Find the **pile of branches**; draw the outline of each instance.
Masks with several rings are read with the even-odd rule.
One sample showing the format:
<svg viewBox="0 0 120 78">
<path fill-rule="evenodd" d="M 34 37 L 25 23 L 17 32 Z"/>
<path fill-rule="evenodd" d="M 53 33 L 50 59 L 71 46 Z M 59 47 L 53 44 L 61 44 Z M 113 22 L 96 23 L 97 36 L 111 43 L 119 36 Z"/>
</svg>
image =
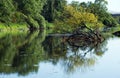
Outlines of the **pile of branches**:
<svg viewBox="0 0 120 78">
<path fill-rule="evenodd" d="M 104 41 L 104 37 L 101 35 L 102 34 L 96 31 L 93 31 L 90 29 L 85 25 L 84 25 L 74 31 L 72 35 L 68 37 L 68 39 L 67 40 L 70 45 L 79 47 L 79 46 L 83 45 L 81 46 L 86 45 L 84 46 L 88 45 L 88 46 L 92 44 L 96 45 Z M 87 32 L 83 30 L 87 29 L 88 31 Z"/>
</svg>

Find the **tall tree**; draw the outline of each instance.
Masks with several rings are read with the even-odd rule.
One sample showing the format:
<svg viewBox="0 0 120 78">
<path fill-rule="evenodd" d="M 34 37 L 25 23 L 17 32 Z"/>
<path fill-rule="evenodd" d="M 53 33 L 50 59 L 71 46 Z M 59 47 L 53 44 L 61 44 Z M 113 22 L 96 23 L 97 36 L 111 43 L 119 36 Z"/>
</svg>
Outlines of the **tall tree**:
<svg viewBox="0 0 120 78">
<path fill-rule="evenodd" d="M 42 12 L 43 17 L 44 16 L 47 21 L 52 22 L 53 21 L 59 16 L 60 12 L 62 12 L 64 8 L 64 7 L 66 4 L 66 0 L 47 0 L 46 5 L 45 4 L 44 8 Z"/>
<path fill-rule="evenodd" d="M 15 0 L 16 4 L 17 2 L 18 9 L 17 10 L 21 12 L 22 13 L 23 13 L 24 18 L 25 16 L 25 20 L 30 27 L 31 28 L 39 28 L 39 26 L 44 27 L 45 27 L 44 23 L 45 24 L 44 18 L 40 15 L 42 14 L 40 14 L 42 9 L 43 9 L 44 3 L 45 5 L 46 0 Z"/>
<path fill-rule="evenodd" d="M 4 23 L 9 22 L 12 20 L 11 18 L 15 11 L 15 7 L 13 5 L 13 0 L 0 0 L 0 22 L 6 22 Z"/>
</svg>

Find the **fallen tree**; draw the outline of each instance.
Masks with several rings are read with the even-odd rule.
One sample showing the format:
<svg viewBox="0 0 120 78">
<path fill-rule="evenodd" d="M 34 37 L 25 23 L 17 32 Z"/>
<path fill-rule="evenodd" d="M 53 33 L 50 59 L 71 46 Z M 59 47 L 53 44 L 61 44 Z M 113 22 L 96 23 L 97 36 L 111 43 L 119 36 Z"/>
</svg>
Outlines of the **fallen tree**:
<svg viewBox="0 0 120 78">
<path fill-rule="evenodd" d="M 69 43 L 71 45 L 79 47 L 81 44 L 84 45 L 88 45 L 94 43 L 96 46 L 99 42 L 100 43 L 104 41 L 104 38 L 98 30 L 94 30 L 94 31 L 86 26 L 84 23 L 83 25 L 76 29 L 71 36 L 69 36 L 67 40 Z M 81 43 L 84 42 L 84 44 Z"/>
</svg>

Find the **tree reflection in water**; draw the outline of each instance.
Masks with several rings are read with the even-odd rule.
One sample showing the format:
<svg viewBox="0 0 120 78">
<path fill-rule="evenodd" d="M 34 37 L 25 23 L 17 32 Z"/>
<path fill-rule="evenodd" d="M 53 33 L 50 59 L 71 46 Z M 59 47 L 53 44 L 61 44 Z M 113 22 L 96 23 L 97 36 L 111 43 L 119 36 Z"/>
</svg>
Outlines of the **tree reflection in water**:
<svg viewBox="0 0 120 78">
<path fill-rule="evenodd" d="M 46 32 L 45 31 L 39 32 L 41 31 L 34 31 L 36 32 L 23 33 L 15 35 L 13 34 L 7 34 L 0 36 L 0 73 L 9 74 L 14 73 L 18 73 L 18 75 L 23 75 L 23 76 L 27 75 L 31 72 L 38 72 L 39 63 L 44 61 L 48 62 L 52 62 L 55 65 L 59 63 L 64 67 L 65 71 L 69 73 L 74 72 L 74 71 L 79 68 L 82 69 L 90 68 L 89 67 L 94 65 L 98 56 L 102 56 L 105 53 L 106 49 L 107 40 L 106 40 L 103 42 L 99 43 L 99 42 L 96 44 L 92 43 L 88 45 L 84 45 L 87 44 L 89 44 L 82 40 L 76 43 L 80 45 L 79 47 L 78 47 L 70 45 L 67 41 L 66 42 L 67 37 L 55 36 L 46 36 Z"/>
<path fill-rule="evenodd" d="M 103 42 L 99 42 L 91 43 L 85 42 L 85 40 L 72 41 L 71 44 L 68 43 L 71 43 L 66 41 L 64 39 L 68 38 L 66 37 L 57 37 L 47 36 L 44 42 L 43 43 L 44 49 L 48 56 L 48 61 L 50 58 L 50 62 L 51 60 L 53 64 L 57 64 L 59 61 L 61 64 L 63 68 L 64 66 L 64 68 L 67 73 L 71 73 L 75 71 L 75 70 L 79 68 L 83 70 L 84 69 L 94 65 L 98 56 L 102 56 L 105 52 L 107 50 L 106 46 L 107 42 L 105 39 Z M 76 45 L 75 44 L 79 45 L 80 46 L 74 46 Z M 71 45 L 72 44 L 74 44 L 75 45 Z M 48 44 L 50 45 L 45 45 Z"/>
<path fill-rule="evenodd" d="M 44 41 L 45 37 L 45 32 L 44 32 L 34 31 L 36 32 L 31 32 L 27 34 L 25 34 L 23 33 L 18 35 L 8 34 L 0 38 L 0 66 L 0 73 L 10 74 L 13 73 L 18 73 L 18 75 L 26 75 L 30 73 L 31 72 L 37 72 L 38 70 L 38 63 L 43 60 L 44 54 L 44 50 L 41 44 Z"/>
</svg>

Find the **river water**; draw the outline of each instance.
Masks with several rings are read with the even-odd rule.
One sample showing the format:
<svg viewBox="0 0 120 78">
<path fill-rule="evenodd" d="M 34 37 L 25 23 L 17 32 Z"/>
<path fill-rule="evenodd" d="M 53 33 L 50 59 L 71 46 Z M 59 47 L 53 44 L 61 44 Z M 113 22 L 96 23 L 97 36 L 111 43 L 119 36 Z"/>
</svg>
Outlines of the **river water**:
<svg viewBox="0 0 120 78">
<path fill-rule="evenodd" d="M 29 33 L 24 33 L 22 32 L 18 34 L 10 33 L 6 33 L 0 34 L 0 78 L 120 78 L 120 45 L 119 47 L 120 42 L 120 38 L 118 37 L 105 36 L 106 38 L 104 42 L 95 44 L 94 43 L 90 44 L 90 43 L 85 45 L 84 42 L 80 42 L 77 44 L 81 45 L 78 47 L 70 45 L 65 39 L 68 37 L 66 37 L 55 35 L 49 36 L 51 35 L 46 34 L 46 32 L 41 32 L 37 31 L 35 32 Z"/>
</svg>

